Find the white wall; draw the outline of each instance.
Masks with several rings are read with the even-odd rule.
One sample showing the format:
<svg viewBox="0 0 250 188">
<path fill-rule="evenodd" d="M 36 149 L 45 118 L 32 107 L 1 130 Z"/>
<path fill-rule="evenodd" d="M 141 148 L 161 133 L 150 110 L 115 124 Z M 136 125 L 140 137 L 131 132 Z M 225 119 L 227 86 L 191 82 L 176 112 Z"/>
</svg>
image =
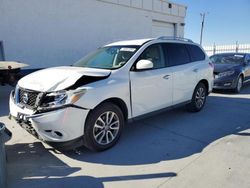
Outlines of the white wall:
<svg viewBox="0 0 250 188">
<path fill-rule="evenodd" d="M 167 3 L 162 0 L 95 0 L 0 0 L 0 38 L 4 43 L 4 47 L 6 60 L 11 60 L 20 61 L 31 65 L 31 68 L 45 67 L 71 64 L 89 52 L 102 45 L 118 40 L 151 37 L 152 33 L 152 20 L 158 20 L 176 24 L 177 36 L 183 36 L 184 28 L 179 24 L 184 22 L 186 7 L 173 4 L 173 9 L 168 9 Z M 112 3 L 104 2 L 109 1 Z"/>
</svg>

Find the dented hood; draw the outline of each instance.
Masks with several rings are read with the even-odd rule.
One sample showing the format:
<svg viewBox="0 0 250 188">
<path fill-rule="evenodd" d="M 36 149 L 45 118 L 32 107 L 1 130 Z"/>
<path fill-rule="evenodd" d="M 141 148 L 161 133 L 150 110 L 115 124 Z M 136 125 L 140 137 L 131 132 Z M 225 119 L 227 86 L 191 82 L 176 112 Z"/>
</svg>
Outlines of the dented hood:
<svg viewBox="0 0 250 188">
<path fill-rule="evenodd" d="M 77 67 L 66 66 L 62 67 L 58 67 L 45 69 L 35 72 L 24 77 L 20 80 L 19 79 L 18 85 L 23 88 L 42 92 L 46 92 L 57 91 L 65 89 L 75 84 L 77 80 L 84 76 L 99 77 L 106 77 L 110 75 L 111 71 L 112 70 L 99 69 L 89 68 Z"/>
</svg>

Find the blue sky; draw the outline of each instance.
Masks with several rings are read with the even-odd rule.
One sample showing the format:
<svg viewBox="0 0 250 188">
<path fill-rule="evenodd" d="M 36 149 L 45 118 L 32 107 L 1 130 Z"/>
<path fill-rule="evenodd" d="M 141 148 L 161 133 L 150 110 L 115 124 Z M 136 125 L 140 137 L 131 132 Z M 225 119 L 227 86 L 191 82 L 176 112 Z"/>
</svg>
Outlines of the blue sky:
<svg viewBox="0 0 250 188">
<path fill-rule="evenodd" d="M 240 43 L 250 43 L 250 0 L 174 0 L 173 2 L 184 4 L 188 6 L 186 21 L 185 32 L 185 37 L 194 40 L 195 42 L 199 42 L 200 35 L 201 19 L 200 12 L 209 12 L 206 18 L 205 23 L 203 42 L 203 45 L 212 45 L 213 43 L 220 44 L 233 44 L 237 41 Z"/>
</svg>

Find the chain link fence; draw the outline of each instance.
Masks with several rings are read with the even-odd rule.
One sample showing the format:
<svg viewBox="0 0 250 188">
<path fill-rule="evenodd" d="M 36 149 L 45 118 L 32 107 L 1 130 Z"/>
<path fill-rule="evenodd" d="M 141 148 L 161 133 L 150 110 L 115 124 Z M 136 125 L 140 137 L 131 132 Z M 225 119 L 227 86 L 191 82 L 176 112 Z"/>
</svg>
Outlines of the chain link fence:
<svg viewBox="0 0 250 188">
<path fill-rule="evenodd" d="M 220 53 L 238 52 L 241 53 L 250 53 L 250 44 L 241 44 L 235 43 L 237 44 L 229 45 L 215 45 L 215 44 L 212 46 L 205 46 L 203 47 L 207 54 L 209 56 Z"/>
</svg>

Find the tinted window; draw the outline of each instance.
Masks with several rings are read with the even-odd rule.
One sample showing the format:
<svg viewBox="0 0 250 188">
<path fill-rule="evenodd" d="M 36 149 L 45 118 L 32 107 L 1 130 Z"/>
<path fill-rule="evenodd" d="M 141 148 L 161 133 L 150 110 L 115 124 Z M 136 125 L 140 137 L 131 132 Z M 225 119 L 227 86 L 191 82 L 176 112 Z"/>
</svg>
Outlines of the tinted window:
<svg viewBox="0 0 250 188">
<path fill-rule="evenodd" d="M 222 54 L 214 55 L 210 57 L 211 61 L 216 64 L 240 64 L 244 62 L 245 55 L 243 54 L 233 54 L 227 53 L 229 54 Z"/>
<path fill-rule="evenodd" d="M 156 44 L 149 46 L 141 55 L 138 60 L 149 60 L 153 62 L 153 68 L 156 69 L 165 67 L 164 57 L 163 54 L 162 49 L 160 44 Z"/>
<path fill-rule="evenodd" d="M 186 45 L 188 49 L 192 59 L 192 61 L 201 61 L 205 59 L 205 55 L 204 52 L 200 49 L 201 48 L 195 45 Z"/>
<path fill-rule="evenodd" d="M 164 43 L 165 55 L 167 59 L 168 57 L 169 63 L 168 65 L 171 66 L 182 65 L 190 62 L 190 57 L 186 47 L 185 44 L 171 43 L 166 43 L 165 45 Z"/>
</svg>

